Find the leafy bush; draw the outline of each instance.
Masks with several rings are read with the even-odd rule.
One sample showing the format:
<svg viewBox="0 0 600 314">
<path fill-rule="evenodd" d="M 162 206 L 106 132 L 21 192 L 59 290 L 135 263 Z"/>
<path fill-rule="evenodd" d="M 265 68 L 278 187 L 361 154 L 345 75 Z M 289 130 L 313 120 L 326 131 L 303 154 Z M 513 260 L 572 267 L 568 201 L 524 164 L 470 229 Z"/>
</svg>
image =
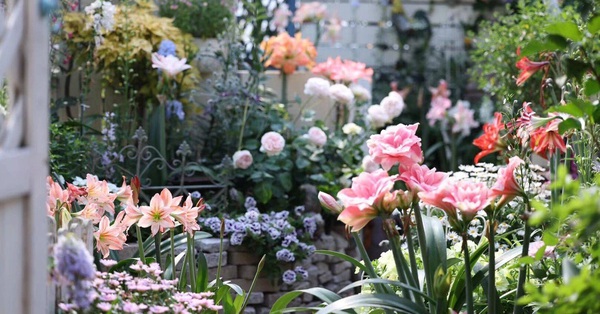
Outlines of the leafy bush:
<svg viewBox="0 0 600 314">
<path fill-rule="evenodd" d="M 50 140 L 49 144 L 50 154 L 50 171 L 55 174 L 68 178 L 72 178 L 88 171 L 91 167 L 90 154 L 90 141 L 81 137 L 79 131 L 74 127 L 64 123 L 52 123 L 50 126 Z"/>
<path fill-rule="evenodd" d="M 220 0 L 193 0 L 189 1 L 173 0 L 159 1 L 159 16 L 173 18 L 174 25 L 183 31 L 191 34 L 195 37 L 204 38 L 215 38 L 226 29 L 228 23 L 233 17 L 230 8 Z"/>
</svg>

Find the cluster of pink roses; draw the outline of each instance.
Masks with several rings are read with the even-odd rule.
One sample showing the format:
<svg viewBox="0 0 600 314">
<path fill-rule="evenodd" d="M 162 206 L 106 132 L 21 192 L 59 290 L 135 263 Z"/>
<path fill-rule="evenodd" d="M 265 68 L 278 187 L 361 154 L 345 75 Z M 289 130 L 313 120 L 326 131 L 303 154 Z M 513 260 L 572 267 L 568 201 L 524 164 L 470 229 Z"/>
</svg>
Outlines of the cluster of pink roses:
<svg viewBox="0 0 600 314">
<path fill-rule="evenodd" d="M 167 229 L 176 227 L 176 223 L 183 226 L 183 230 L 191 234 L 200 228 L 196 220 L 199 213 L 205 208 L 202 199 L 194 207 L 190 195 L 181 206 L 182 196 L 173 197 L 169 190 L 165 189 L 153 196 L 148 206 L 138 206 L 138 197 L 140 189 L 139 179 L 133 178 L 131 185 L 127 185 L 124 179 L 122 187 L 115 193 L 111 193 L 107 182 L 99 179 L 88 173 L 85 187 L 77 187 L 69 183 L 67 189 L 63 190 L 59 184 L 48 177 L 47 182 L 47 216 L 57 219 L 58 226 L 66 225 L 72 216 L 91 220 L 98 228 L 94 234 L 97 249 L 106 257 L 110 250 L 121 250 L 127 238 L 127 230 L 135 224 L 143 228 L 150 228 L 153 236 L 159 232 L 163 233 Z M 72 211 L 75 204 L 84 206 L 82 210 L 77 212 Z M 120 212 L 116 213 L 114 201 L 119 201 Z"/>
<path fill-rule="evenodd" d="M 448 216 L 448 220 L 455 229 L 462 231 L 480 210 L 501 207 L 516 196 L 523 196 L 524 192 L 515 179 L 515 170 L 523 161 L 517 157 L 512 157 L 507 167 L 499 172 L 497 180 L 490 189 L 486 184 L 469 180 L 457 181 L 450 179 L 446 173 L 440 172 L 423 165 L 423 153 L 421 147 L 421 140 L 416 134 L 418 124 L 408 125 L 399 124 L 385 129 L 379 134 L 371 136 L 367 143 L 371 159 L 383 168 L 372 172 L 364 172 L 352 180 L 352 186 L 339 192 L 337 196 L 341 204 L 331 196 L 321 192 L 319 197 L 324 207 L 340 213 L 338 218 L 354 231 L 359 231 L 372 219 L 378 216 L 388 216 L 396 209 L 408 209 L 411 204 L 420 200 L 424 203 L 442 209 Z M 403 181 L 406 186 L 406 191 L 394 188 L 396 181 Z M 399 174 L 390 176 L 387 171 L 396 166 Z"/>
</svg>

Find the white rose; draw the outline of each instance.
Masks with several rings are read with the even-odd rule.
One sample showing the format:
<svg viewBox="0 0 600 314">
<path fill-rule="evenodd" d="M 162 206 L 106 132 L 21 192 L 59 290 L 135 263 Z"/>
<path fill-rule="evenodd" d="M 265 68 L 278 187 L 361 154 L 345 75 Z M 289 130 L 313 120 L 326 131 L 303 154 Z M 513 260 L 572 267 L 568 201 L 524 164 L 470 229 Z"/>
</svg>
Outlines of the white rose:
<svg viewBox="0 0 600 314">
<path fill-rule="evenodd" d="M 359 126 L 354 123 L 346 123 L 342 128 L 343 133 L 349 135 L 357 135 L 362 133 L 363 132 L 363 128 Z"/>
<path fill-rule="evenodd" d="M 345 105 L 350 104 L 352 103 L 354 99 L 354 95 L 352 91 L 346 86 L 342 84 L 334 84 L 329 87 L 329 89 L 330 97 L 335 101 Z"/>
<path fill-rule="evenodd" d="M 380 106 L 387 112 L 389 117 L 392 119 L 400 115 L 403 110 L 405 106 L 402 96 L 399 93 L 391 91 L 388 96 L 381 101 Z"/>
<path fill-rule="evenodd" d="M 233 158 L 233 162 L 234 168 L 245 169 L 246 169 L 251 166 L 253 162 L 253 158 L 251 154 L 248 150 L 241 150 L 236 152 L 235 152 L 232 158 Z"/>
<path fill-rule="evenodd" d="M 279 133 L 271 131 L 264 134 L 261 139 L 261 144 L 260 151 L 265 153 L 270 156 L 278 155 L 284 149 L 285 145 L 285 140 Z"/>
<path fill-rule="evenodd" d="M 367 113 L 367 118 L 373 127 L 378 128 L 385 126 L 386 123 L 391 119 L 387 112 L 379 105 L 373 105 L 368 108 Z"/>
<path fill-rule="evenodd" d="M 329 97 L 330 93 L 329 89 L 331 84 L 328 80 L 322 78 L 314 77 L 308 79 L 305 85 L 304 90 L 304 94 L 317 97 Z"/>
<path fill-rule="evenodd" d="M 354 95 L 356 100 L 363 102 L 367 102 L 367 101 L 371 100 L 371 91 L 366 88 L 362 86 L 357 84 L 354 84 L 350 86 L 350 88 Z"/>
<path fill-rule="evenodd" d="M 362 167 L 365 172 L 370 173 L 371 173 L 381 168 L 380 167 L 375 161 L 374 161 L 370 155 L 365 155 L 362 161 Z"/>
<path fill-rule="evenodd" d="M 308 139 L 309 139 L 311 143 L 318 147 L 322 147 L 327 141 L 327 136 L 323 130 L 317 127 L 311 127 L 308 132 Z"/>
</svg>

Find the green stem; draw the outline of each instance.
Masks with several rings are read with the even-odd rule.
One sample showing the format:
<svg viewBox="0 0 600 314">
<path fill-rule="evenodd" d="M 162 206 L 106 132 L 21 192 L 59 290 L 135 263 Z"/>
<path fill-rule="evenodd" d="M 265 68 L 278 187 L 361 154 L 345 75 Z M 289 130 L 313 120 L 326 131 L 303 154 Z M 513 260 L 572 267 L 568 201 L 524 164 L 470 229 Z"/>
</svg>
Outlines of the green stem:
<svg viewBox="0 0 600 314">
<path fill-rule="evenodd" d="M 453 171 L 457 170 L 457 151 L 456 134 L 452 132 L 451 139 L 451 163 L 450 168 L 451 166 L 451 171 Z"/>
<path fill-rule="evenodd" d="M 220 247 L 219 254 L 217 271 L 216 276 L 216 283 L 217 283 L 216 287 L 218 288 L 220 287 L 220 283 L 222 282 L 220 277 L 221 271 L 222 260 L 223 252 L 224 238 L 225 220 L 223 219 L 221 220 L 220 237 Z"/>
<path fill-rule="evenodd" d="M 321 24 L 321 21 L 317 21 L 316 24 L 316 36 L 314 44 L 315 47 L 317 47 L 320 41 L 322 34 L 321 27 L 320 22 Z"/>
<path fill-rule="evenodd" d="M 415 254 L 414 250 L 414 246 L 412 236 L 412 231 L 411 233 L 412 228 L 410 226 L 410 222 L 409 222 L 404 225 L 405 233 L 405 235 L 409 257 L 410 265 L 412 274 L 414 279 L 413 279 L 416 283 L 418 288 L 420 285 L 419 286 L 418 270 L 417 263 Z"/>
<path fill-rule="evenodd" d="M 414 200 L 413 203 L 413 211 L 415 215 L 415 219 L 417 228 L 417 233 L 419 246 L 421 250 L 421 253 L 423 265 L 428 265 L 429 260 L 429 256 L 428 256 L 426 239 L 423 221 L 422 215 L 418 200 Z M 433 283 L 433 278 L 434 274 L 429 272 L 427 267 L 424 267 L 425 271 L 425 279 L 428 293 L 430 296 L 434 296 Z"/>
<path fill-rule="evenodd" d="M 282 104 L 287 105 L 288 100 L 287 97 L 287 74 L 282 71 L 281 73 L 282 77 L 281 97 L 281 100 Z"/>
<path fill-rule="evenodd" d="M 161 247 L 162 235 L 159 230 L 159 232 L 154 236 L 155 246 L 155 251 L 156 261 L 162 269 L 161 254 Z"/>
<path fill-rule="evenodd" d="M 488 238 L 489 242 L 488 251 L 489 256 L 488 277 L 488 297 L 487 301 L 488 305 L 488 314 L 496 314 L 496 297 L 495 274 L 495 226 L 494 217 L 493 213 L 488 213 L 489 220 L 488 221 Z"/>
<path fill-rule="evenodd" d="M 523 314 L 523 305 L 518 304 L 518 300 L 524 295 L 524 286 L 527 275 L 527 265 L 520 265 L 518 282 L 516 294 L 514 304 L 514 314 Z M 531 232 L 531 227 L 529 224 L 527 219 L 525 219 L 525 227 L 521 258 L 529 256 L 529 248 Z M 525 201 L 527 208 L 524 214 L 526 218 L 527 218 L 530 212 L 531 206 L 527 198 Z"/>
<path fill-rule="evenodd" d="M 196 284 L 195 279 L 196 281 L 196 276 L 195 269 L 196 271 L 195 254 L 193 236 L 192 237 L 189 233 L 185 236 L 187 236 L 187 252 L 186 252 L 188 259 L 189 266 L 190 282 L 192 289 L 193 292 L 195 290 Z"/>
<path fill-rule="evenodd" d="M 471 269 L 469 253 L 468 246 L 468 237 L 466 232 L 462 232 L 463 242 L 463 247 L 465 263 L 465 277 L 467 312 L 469 314 L 474 314 L 473 301 L 473 291 L 471 273 Z"/>
<path fill-rule="evenodd" d="M 314 96 L 311 95 L 306 102 L 304 102 L 300 108 L 298 113 L 294 119 L 292 123 L 293 124 L 295 125 L 298 120 L 303 114 L 304 109 L 306 108 L 309 103 L 310 105 L 310 103 L 314 97 Z"/>
<path fill-rule="evenodd" d="M 367 275 L 371 278 L 379 278 L 376 273 L 374 268 L 362 241 L 358 233 L 356 232 L 351 232 L 352 236 L 356 244 L 365 266 Z M 388 288 L 387 290 L 384 285 L 380 284 L 374 284 L 373 286 L 377 293 L 391 293 Z"/>
<path fill-rule="evenodd" d="M 137 223 L 136 224 L 136 234 L 138 242 L 139 255 L 140 259 L 144 264 L 145 262 L 145 255 L 142 237 L 141 230 L 141 229 Z"/>
<path fill-rule="evenodd" d="M 170 230 L 170 245 L 171 265 L 171 273 L 172 277 L 170 278 L 175 278 L 175 262 L 174 239 L 175 231 L 172 227 Z"/>
<path fill-rule="evenodd" d="M 242 148 L 243 139 L 245 127 L 247 119 L 247 115 L 249 108 L 249 99 L 246 99 L 243 115 L 242 124 L 239 137 L 237 150 L 240 151 Z"/>
</svg>

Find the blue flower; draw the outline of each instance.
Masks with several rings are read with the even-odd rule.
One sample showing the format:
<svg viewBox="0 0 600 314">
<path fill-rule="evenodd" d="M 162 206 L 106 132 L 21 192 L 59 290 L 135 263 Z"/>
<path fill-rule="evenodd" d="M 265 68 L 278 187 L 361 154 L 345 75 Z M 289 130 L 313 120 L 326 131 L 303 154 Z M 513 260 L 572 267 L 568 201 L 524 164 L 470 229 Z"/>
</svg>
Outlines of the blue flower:
<svg viewBox="0 0 600 314">
<path fill-rule="evenodd" d="M 193 198 L 198 199 L 202 197 L 200 192 L 196 191 L 193 192 L 189 195 Z"/>
<path fill-rule="evenodd" d="M 258 211 L 248 210 L 245 214 L 244 216 L 250 221 L 253 222 L 257 221 L 260 215 Z"/>
<path fill-rule="evenodd" d="M 241 245 L 246 235 L 246 233 L 244 232 L 236 232 L 232 234 L 230 240 L 230 244 L 235 246 L 240 245 Z"/>
<path fill-rule="evenodd" d="M 283 273 L 282 278 L 283 282 L 286 284 L 293 284 L 295 281 L 296 283 L 296 273 L 292 270 L 287 270 Z"/>
<path fill-rule="evenodd" d="M 317 224 L 315 219 L 313 218 L 315 217 L 308 217 L 303 220 L 304 228 L 310 235 L 312 238 L 317 229 Z"/>
<path fill-rule="evenodd" d="M 176 46 L 174 42 L 170 40 L 166 39 L 162 40 L 159 46 L 157 53 L 165 57 L 170 55 L 175 56 L 176 56 Z"/>
<path fill-rule="evenodd" d="M 284 247 L 288 247 L 293 243 L 298 243 L 299 241 L 295 235 L 291 234 L 286 236 L 282 242 L 282 246 Z"/>
<path fill-rule="evenodd" d="M 291 262 L 295 261 L 295 257 L 293 253 L 289 250 L 284 248 L 276 252 L 276 256 L 277 260 L 285 262 Z"/>
<path fill-rule="evenodd" d="M 174 113 L 180 121 L 183 121 L 185 117 L 185 113 L 183 110 L 183 106 L 181 102 L 177 100 L 168 100 L 166 106 L 166 118 L 169 120 Z"/>
<path fill-rule="evenodd" d="M 276 213 L 275 216 L 276 219 L 287 219 L 289 215 L 289 212 L 285 211 L 283 211 Z"/>
<path fill-rule="evenodd" d="M 300 275 L 304 281 L 305 280 L 308 279 L 309 275 L 308 271 L 306 270 L 301 266 L 296 266 L 294 270 L 296 274 Z"/>
<path fill-rule="evenodd" d="M 258 222 L 254 222 L 254 223 L 248 225 L 248 227 L 251 233 L 252 233 L 255 235 L 260 235 L 262 232 L 261 226 Z"/>
<path fill-rule="evenodd" d="M 255 199 L 252 197 L 247 197 L 245 201 L 244 207 L 247 209 L 254 207 L 256 207 L 257 203 Z"/>
<path fill-rule="evenodd" d="M 305 206 L 298 206 L 294 208 L 294 211 L 297 216 L 300 216 L 305 210 Z"/>
<path fill-rule="evenodd" d="M 274 240 L 278 239 L 281 235 L 281 232 L 275 228 L 269 228 L 267 231 L 271 238 Z"/>
</svg>

